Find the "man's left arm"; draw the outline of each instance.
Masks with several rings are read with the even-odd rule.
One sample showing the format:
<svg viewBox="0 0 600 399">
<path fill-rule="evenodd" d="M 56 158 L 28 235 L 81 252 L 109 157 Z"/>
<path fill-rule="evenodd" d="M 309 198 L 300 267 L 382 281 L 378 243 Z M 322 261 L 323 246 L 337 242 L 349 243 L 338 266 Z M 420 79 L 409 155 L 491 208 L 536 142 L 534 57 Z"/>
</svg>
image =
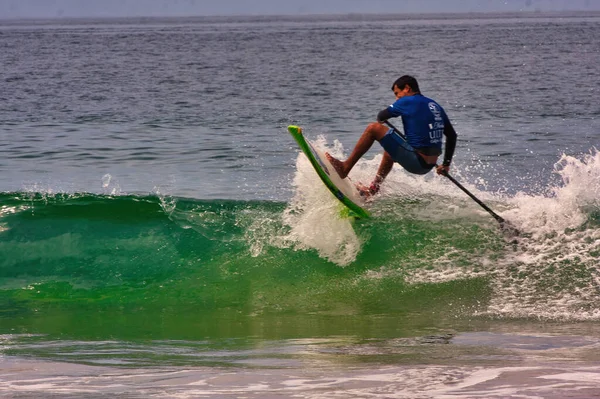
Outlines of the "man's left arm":
<svg viewBox="0 0 600 399">
<path fill-rule="evenodd" d="M 457 135 L 449 119 L 445 115 L 444 122 L 444 135 L 446 136 L 446 140 L 444 154 L 444 159 L 442 165 L 437 167 L 437 174 L 445 174 L 449 172 L 450 167 L 455 149 L 457 140 Z"/>
</svg>

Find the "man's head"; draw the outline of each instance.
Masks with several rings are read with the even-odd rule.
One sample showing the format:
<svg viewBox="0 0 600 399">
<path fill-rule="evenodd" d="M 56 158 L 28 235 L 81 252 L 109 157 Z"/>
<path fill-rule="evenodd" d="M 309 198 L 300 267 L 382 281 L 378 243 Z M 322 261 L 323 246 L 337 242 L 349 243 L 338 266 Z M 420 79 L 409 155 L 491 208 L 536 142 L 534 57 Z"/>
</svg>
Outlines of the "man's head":
<svg viewBox="0 0 600 399">
<path fill-rule="evenodd" d="M 408 75 L 404 75 L 396 80 L 392 86 L 392 90 L 398 99 L 405 96 L 417 94 L 420 94 L 420 91 L 417 80 L 413 77 Z"/>
</svg>

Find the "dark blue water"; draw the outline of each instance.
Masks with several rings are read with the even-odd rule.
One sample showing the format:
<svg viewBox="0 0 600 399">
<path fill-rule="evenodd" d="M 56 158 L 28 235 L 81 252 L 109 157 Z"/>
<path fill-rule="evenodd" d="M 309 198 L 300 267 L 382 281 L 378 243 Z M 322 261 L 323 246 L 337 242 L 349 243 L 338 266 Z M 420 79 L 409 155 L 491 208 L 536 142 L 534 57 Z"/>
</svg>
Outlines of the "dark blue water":
<svg viewBox="0 0 600 399">
<path fill-rule="evenodd" d="M 112 186 L 124 192 L 164 192 L 201 198 L 288 199 L 291 195 L 289 184 L 295 152 L 284 127 L 293 122 L 304 127 L 308 134 L 326 133 L 330 140 L 339 139 L 348 150 L 376 113 L 394 100 L 389 86 L 400 74 L 413 74 L 419 79 L 424 93 L 440 101 L 456 125 L 460 139 L 455 166 L 461 172 L 475 168 L 469 179 L 485 178 L 494 189 L 539 190 L 531 180 L 548 182 L 551 169 L 562 153 L 575 155 L 589 151 L 599 140 L 597 72 L 600 51 L 597 16 L 584 17 L 471 19 L 463 17 L 405 21 L 399 18 L 241 19 L 233 20 L 187 19 L 136 21 L 85 21 L 2 24 L 2 60 L 0 153 L 0 189 L 8 192 L 20 189 L 104 192 L 102 178 L 109 173 Z"/>
</svg>

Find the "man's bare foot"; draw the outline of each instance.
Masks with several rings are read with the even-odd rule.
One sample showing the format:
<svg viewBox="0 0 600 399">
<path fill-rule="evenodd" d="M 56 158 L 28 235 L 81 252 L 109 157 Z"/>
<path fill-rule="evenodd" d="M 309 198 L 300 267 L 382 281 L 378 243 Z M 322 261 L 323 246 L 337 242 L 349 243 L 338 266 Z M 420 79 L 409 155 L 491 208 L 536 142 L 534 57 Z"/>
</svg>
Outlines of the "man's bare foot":
<svg viewBox="0 0 600 399">
<path fill-rule="evenodd" d="M 346 178 L 348 174 L 349 173 L 345 170 L 345 166 L 343 162 L 337 159 L 332 156 L 327 152 L 325 154 L 329 162 L 330 162 L 341 178 Z"/>
</svg>

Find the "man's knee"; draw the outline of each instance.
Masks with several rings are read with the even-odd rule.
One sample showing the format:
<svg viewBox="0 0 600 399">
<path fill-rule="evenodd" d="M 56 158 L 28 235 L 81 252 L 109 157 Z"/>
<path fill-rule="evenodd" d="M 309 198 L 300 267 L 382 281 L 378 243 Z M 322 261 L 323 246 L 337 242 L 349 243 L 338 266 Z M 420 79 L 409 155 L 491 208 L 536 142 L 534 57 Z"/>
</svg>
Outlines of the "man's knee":
<svg viewBox="0 0 600 399">
<path fill-rule="evenodd" d="M 388 132 L 389 128 L 382 124 L 377 122 L 373 122 L 368 125 L 367 129 L 375 140 L 380 141 L 385 135 Z"/>
</svg>

